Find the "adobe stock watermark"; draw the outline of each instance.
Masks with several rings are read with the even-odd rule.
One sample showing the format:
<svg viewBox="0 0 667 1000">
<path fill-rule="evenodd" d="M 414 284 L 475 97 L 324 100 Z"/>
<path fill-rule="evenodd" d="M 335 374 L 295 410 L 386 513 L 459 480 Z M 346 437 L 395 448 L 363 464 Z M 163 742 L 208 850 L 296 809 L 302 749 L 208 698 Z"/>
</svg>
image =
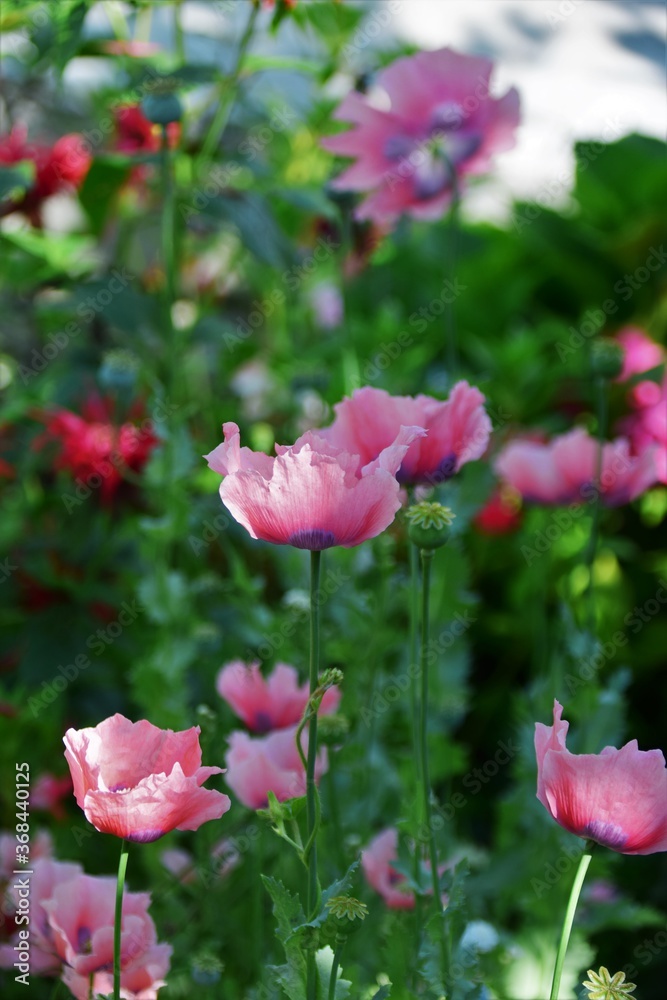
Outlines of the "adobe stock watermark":
<svg viewBox="0 0 667 1000">
<path fill-rule="evenodd" d="M 618 310 L 618 301 L 610 297 L 602 303 L 600 308 L 587 310 L 578 329 L 573 326 L 569 326 L 570 336 L 566 342 L 560 341 L 555 345 L 560 361 L 564 362 L 567 357 L 577 352 L 587 340 L 595 336 L 605 325 L 607 317 L 615 314 Z M 615 282 L 612 289 L 623 302 L 629 301 L 636 292 L 651 279 L 653 275 L 662 269 L 667 261 L 667 254 L 663 244 L 658 247 L 651 247 L 645 263 Z"/>
<path fill-rule="evenodd" d="M 659 578 L 660 587 L 653 598 L 647 599 L 641 606 L 636 606 L 624 616 L 623 623 L 628 630 L 617 630 L 606 642 L 598 642 L 594 654 L 581 660 L 576 674 L 566 674 L 564 680 L 571 695 L 579 688 L 590 682 L 607 662 L 614 658 L 618 650 L 628 645 L 628 632 L 634 636 L 667 605 L 667 580 Z"/>
<path fill-rule="evenodd" d="M 390 709 L 392 705 L 399 701 L 410 688 L 411 682 L 421 676 L 421 663 L 415 662 L 410 664 L 405 672 L 394 677 L 379 691 L 374 693 L 369 707 L 363 706 L 360 713 L 362 722 L 367 726 Z M 453 621 L 434 638 L 428 641 L 425 660 L 428 667 L 433 666 L 444 652 L 453 646 L 457 640 L 478 620 L 467 611 L 462 614 L 456 613 Z"/>
<path fill-rule="evenodd" d="M 562 171 L 553 178 L 541 186 L 532 203 L 523 207 L 520 212 L 513 212 L 512 224 L 515 231 L 520 232 L 534 222 L 566 192 L 572 189 L 577 175 L 588 168 L 604 152 L 608 149 L 608 144 L 621 137 L 627 129 L 620 119 L 607 118 L 599 140 L 588 142 L 575 149 L 575 165 L 573 169 Z"/>
<path fill-rule="evenodd" d="M 594 481 L 582 485 L 579 491 L 580 498 L 551 512 L 551 523 L 543 530 L 538 530 L 533 534 L 530 545 L 522 544 L 520 551 L 528 566 L 548 552 L 551 548 L 570 528 L 578 520 L 586 513 L 588 508 L 613 487 L 618 478 L 630 470 L 635 459 L 616 453 L 601 473 L 599 487 Z"/>
<path fill-rule="evenodd" d="M 284 646 L 286 640 L 295 634 L 298 627 L 309 620 L 310 612 L 308 605 L 300 605 L 291 609 L 289 615 L 274 632 L 266 633 L 256 648 L 246 650 L 245 656 L 248 661 L 265 661 L 269 659 Z M 327 571 L 323 578 L 320 586 L 314 595 L 314 602 L 320 608 L 352 578 L 339 569 Z"/>
<path fill-rule="evenodd" d="M 19 366 L 19 374 L 24 385 L 46 369 L 49 364 L 68 347 L 72 339 L 77 338 L 83 329 L 79 322 L 71 321 L 60 331 L 49 334 L 47 338 L 49 342 L 40 349 L 34 348 L 31 353 L 31 364 Z M 111 279 L 104 288 L 86 298 L 76 309 L 76 313 L 84 323 L 91 321 L 105 309 L 117 295 L 122 294 L 130 283 L 137 278 L 123 267 L 112 269 Z"/>
<path fill-rule="evenodd" d="M 68 514 L 80 506 L 111 477 L 118 473 L 122 477 L 126 471 L 132 471 L 120 449 L 117 445 L 111 449 L 107 458 L 101 459 L 95 464 L 94 469 L 85 479 L 79 477 L 75 478 L 76 487 L 73 493 L 62 493 L 61 498 Z M 155 430 L 158 425 L 167 421 L 172 414 L 177 411 L 178 407 L 165 401 L 159 401 L 152 416 L 143 420 L 140 424 L 133 425 L 133 446 L 155 440 Z M 118 428 L 118 445 L 123 428 Z"/>
<path fill-rule="evenodd" d="M 57 671 L 51 681 L 43 681 L 40 694 L 29 696 L 28 707 L 32 713 L 33 718 L 37 718 L 42 711 L 49 706 L 74 682 L 79 678 L 80 674 L 91 666 L 93 661 L 86 651 L 78 654 L 71 663 L 59 664 Z M 127 628 L 136 621 L 144 609 L 136 600 L 124 601 L 116 619 L 89 635 L 85 641 L 85 647 L 97 658 L 109 647 L 114 644 Z"/>
</svg>

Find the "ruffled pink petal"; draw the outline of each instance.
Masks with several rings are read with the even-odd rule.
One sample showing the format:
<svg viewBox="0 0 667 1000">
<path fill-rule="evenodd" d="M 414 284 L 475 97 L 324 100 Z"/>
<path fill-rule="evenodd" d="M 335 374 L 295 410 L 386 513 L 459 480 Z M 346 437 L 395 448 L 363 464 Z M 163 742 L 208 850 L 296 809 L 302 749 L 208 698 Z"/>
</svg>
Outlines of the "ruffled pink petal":
<svg viewBox="0 0 667 1000">
<path fill-rule="evenodd" d="M 221 768 L 202 768 L 200 773 L 186 777 L 177 761 L 169 775 L 152 773 L 130 789 L 114 791 L 89 791 L 84 801 L 84 811 L 89 821 L 99 830 L 136 842 L 152 842 L 173 829 L 194 830 L 208 820 L 219 819 L 230 807 L 230 799 L 222 793 L 200 787 L 201 782 L 212 774 L 223 773 Z"/>
<path fill-rule="evenodd" d="M 305 772 L 295 744 L 296 726 L 280 730 L 262 738 L 252 738 L 241 732 L 233 732 L 229 738 L 230 748 L 226 757 L 227 770 L 226 781 L 243 804 L 252 809 L 266 807 L 268 791 L 272 791 L 280 801 L 305 794 Z M 315 776 L 317 781 L 327 768 L 326 749 L 317 754 Z M 304 732 L 302 736 L 302 748 L 307 755 L 307 736 Z"/>
<path fill-rule="evenodd" d="M 413 909 L 415 904 L 414 894 L 400 887 L 406 881 L 390 865 L 398 859 L 398 831 L 390 827 L 378 834 L 361 854 L 361 865 L 368 883 L 381 895 L 388 906 L 395 909 Z"/>
<path fill-rule="evenodd" d="M 257 472 L 266 478 L 270 478 L 272 472 L 274 459 L 260 452 L 253 452 L 250 448 L 240 446 L 240 434 L 238 426 L 232 422 L 226 422 L 223 426 L 224 441 L 211 452 L 204 456 L 210 468 L 222 475 L 229 475 L 241 470 L 251 470 Z"/>
</svg>

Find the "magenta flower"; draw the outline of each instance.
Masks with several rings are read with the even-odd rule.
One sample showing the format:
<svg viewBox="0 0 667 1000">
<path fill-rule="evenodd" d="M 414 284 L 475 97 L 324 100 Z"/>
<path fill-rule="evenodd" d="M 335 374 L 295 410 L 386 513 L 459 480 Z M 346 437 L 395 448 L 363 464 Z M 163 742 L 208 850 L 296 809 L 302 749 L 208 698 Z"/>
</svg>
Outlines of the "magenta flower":
<svg viewBox="0 0 667 1000">
<path fill-rule="evenodd" d="M 296 668 L 279 662 L 267 678 L 263 677 L 258 663 L 246 664 L 237 660 L 226 664 L 218 674 L 216 682 L 217 691 L 249 728 L 256 733 L 264 733 L 299 723 L 309 699 L 309 686 L 307 682 L 299 686 Z M 325 692 L 320 707 L 321 714 L 329 714 L 336 711 L 341 697 L 339 689 L 332 687 Z"/>
<path fill-rule="evenodd" d="M 210 468 L 225 477 L 220 488 L 221 499 L 236 520 L 245 527 L 253 538 L 318 551 L 337 545 L 352 547 L 381 533 L 392 521 L 400 506 L 399 487 L 395 475 L 411 443 L 426 432 L 420 427 L 400 427 L 395 437 L 373 461 L 361 467 L 358 457 L 331 445 L 318 434 L 308 431 L 291 446 L 276 446 L 277 458 L 241 447 L 238 425 L 230 422 L 223 425 L 224 442 L 206 456 Z"/>
<path fill-rule="evenodd" d="M 663 754 L 660 750 L 640 751 L 636 740 L 632 740 L 620 749 L 605 747 L 600 754 L 573 755 L 565 748 L 569 723 L 561 720 L 562 708 L 558 701 L 554 701 L 553 726 L 536 723 L 535 744 L 538 770 L 537 797 L 556 821 L 568 831 L 623 854 L 650 854 L 667 850 L 667 771 Z"/>
<path fill-rule="evenodd" d="M 394 828 L 389 828 L 376 835 L 365 850 L 361 854 L 361 866 L 367 881 L 374 890 L 381 895 L 388 907 L 395 909 L 413 909 L 415 905 L 415 894 L 408 886 L 406 878 L 392 867 L 392 862 L 398 861 L 398 831 Z"/>
<path fill-rule="evenodd" d="M 206 821 L 220 818 L 230 807 L 228 795 L 200 787 L 212 774 L 224 773 L 220 767 L 202 767 L 198 727 L 178 732 L 162 730 L 145 720 L 134 723 L 117 713 L 94 728 L 67 731 L 64 740 L 66 746 L 65 755 L 71 771 L 76 800 L 90 822 L 99 830 L 135 842 L 152 842 L 173 829 L 195 830 Z"/>
<path fill-rule="evenodd" d="M 267 736 L 253 738 L 241 731 L 233 731 L 228 738 L 230 747 L 225 760 L 227 767 L 226 782 L 243 804 L 251 809 L 265 808 L 268 803 L 268 791 L 273 792 L 279 801 L 304 796 L 306 789 L 306 774 L 295 743 L 297 726 L 274 731 Z M 327 769 L 328 763 L 326 749 L 322 749 L 316 757 L 315 776 L 317 781 Z M 305 732 L 300 739 L 303 752 L 307 755 L 308 738 Z"/>
<path fill-rule="evenodd" d="M 357 160 L 332 183 L 337 189 L 372 192 L 356 209 L 356 218 L 393 223 L 403 212 L 425 221 L 440 218 L 453 197 L 455 178 L 459 188 L 465 177 L 488 171 L 494 154 L 513 148 L 519 119 L 519 95 L 513 87 L 500 99 L 489 96 L 490 78 L 493 67 L 491 60 L 465 55 L 446 48 L 399 59 L 378 74 L 371 94 L 349 93 L 334 114 L 336 118 L 356 125 L 354 129 L 324 139 L 322 145 L 331 152 Z"/>
<path fill-rule="evenodd" d="M 515 440 L 509 443 L 496 458 L 495 469 L 504 482 L 517 491 L 528 502 L 550 505 L 578 504 L 594 500 L 596 496 L 597 441 L 581 429 L 575 429 L 545 444 L 533 441 Z M 656 482 L 655 455 L 650 448 L 637 457 L 632 456 L 628 439 L 619 438 L 604 445 L 600 483 L 600 500 L 607 506 L 613 507 L 630 502 Z"/>
<path fill-rule="evenodd" d="M 619 332 L 616 338 L 624 353 L 624 361 L 622 370 L 616 381 L 621 382 L 626 381 L 634 376 L 648 371 L 662 364 L 665 359 L 665 354 L 661 345 L 652 340 L 641 328 L 633 327 L 626 327 Z"/>
<path fill-rule="evenodd" d="M 335 405 L 336 418 L 331 426 L 317 432 L 332 445 L 357 455 L 362 466 L 376 458 L 395 440 L 402 425 L 416 425 L 424 428 L 428 435 L 416 439 L 409 446 L 396 475 L 401 484 L 438 483 L 451 478 L 465 463 L 481 457 L 486 449 L 491 429 L 491 421 L 484 409 L 485 399 L 481 391 L 461 380 L 452 389 L 448 400 L 442 401 L 424 395 L 395 397 L 383 390 L 367 387 L 356 390 L 352 396 Z"/>
</svg>

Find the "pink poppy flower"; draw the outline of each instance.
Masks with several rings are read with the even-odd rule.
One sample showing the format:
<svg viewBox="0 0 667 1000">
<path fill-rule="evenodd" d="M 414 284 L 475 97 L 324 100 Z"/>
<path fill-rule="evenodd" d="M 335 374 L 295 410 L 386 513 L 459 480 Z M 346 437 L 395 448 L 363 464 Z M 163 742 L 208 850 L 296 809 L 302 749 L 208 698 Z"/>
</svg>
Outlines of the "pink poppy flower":
<svg viewBox="0 0 667 1000">
<path fill-rule="evenodd" d="M 393 223 L 403 212 L 427 221 L 441 217 L 453 197 L 454 176 L 460 188 L 465 177 L 488 171 L 494 154 L 513 148 L 519 119 L 519 95 L 514 87 L 501 98 L 490 97 L 491 60 L 465 55 L 445 48 L 398 59 L 378 74 L 371 94 L 348 93 L 333 117 L 356 125 L 354 129 L 325 138 L 321 144 L 331 152 L 357 160 L 332 182 L 336 189 L 372 192 L 356 209 L 356 218 Z"/>
<path fill-rule="evenodd" d="M 102 973 L 109 975 L 113 965 L 113 949 L 116 879 L 112 877 L 99 877 L 82 874 L 55 887 L 51 898 L 42 904 L 49 917 L 56 952 L 70 971 L 65 973 L 66 980 L 77 986 L 79 976 L 87 982 L 91 974 Z M 170 945 L 158 945 L 154 923 L 148 912 L 151 896 L 147 893 L 134 893 L 126 890 L 123 897 L 120 952 L 121 970 L 121 984 L 132 993 L 140 992 L 133 984 L 143 983 L 140 988 L 149 988 L 151 981 L 145 973 L 147 967 L 167 969 L 171 950 Z"/>
<path fill-rule="evenodd" d="M 213 774 L 225 773 L 218 767 L 202 767 L 198 726 L 184 731 L 161 730 L 145 720 L 134 723 L 117 713 L 94 728 L 67 731 L 64 740 L 66 746 L 65 755 L 71 771 L 77 803 L 96 829 L 135 842 L 152 842 L 173 829 L 196 830 L 206 821 L 220 818 L 231 806 L 227 795 L 200 787 Z"/>
<path fill-rule="evenodd" d="M 299 686 L 296 668 L 279 662 L 267 678 L 263 677 L 258 663 L 246 664 L 240 661 L 232 661 L 224 666 L 218 674 L 216 682 L 217 691 L 249 728 L 256 733 L 264 733 L 299 723 L 309 699 L 309 686 L 307 682 Z M 323 715 L 335 712 L 340 701 L 340 691 L 334 687 L 326 691 L 322 699 L 320 711 Z"/>
<path fill-rule="evenodd" d="M 554 700 L 553 726 L 536 723 L 535 744 L 538 770 L 537 797 L 556 821 L 568 831 L 623 854 L 650 854 L 667 850 L 667 771 L 663 754 L 660 750 L 640 751 L 636 740 L 632 740 L 620 749 L 605 747 L 600 754 L 574 755 L 565 747 L 569 723 L 561 720 L 562 706 Z"/>
<path fill-rule="evenodd" d="M 228 422 L 223 425 L 224 442 L 206 456 L 210 468 L 224 476 L 220 489 L 221 499 L 232 515 L 256 539 L 318 551 L 337 545 L 352 547 L 381 533 L 392 521 L 400 506 L 399 487 L 395 475 L 411 443 L 426 432 L 420 427 L 400 427 L 395 437 L 373 461 L 359 469 L 359 457 L 328 444 L 319 433 L 307 432 L 291 446 L 276 446 L 277 458 L 241 447 L 238 425 Z"/>
<path fill-rule="evenodd" d="M 57 886 L 68 883 L 84 874 L 80 864 L 69 862 L 61 862 L 48 857 L 39 857 L 31 861 L 32 874 L 30 878 L 30 965 L 32 974 L 45 976 L 60 974 L 63 961 L 57 952 L 48 912 L 44 905 L 52 896 Z M 10 944 L 0 947 L 0 967 L 11 968 L 16 960 L 15 946 L 22 942 L 17 932 L 10 940 Z M 7 896 L 18 909 L 20 901 L 15 887 L 9 886 Z"/>
<path fill-rule="evenodd" d="M 331 426 L 316 432 L 332 445 L 359 456 L 359 464 L 363 466 L 374 459 L 395 440 L 401 427 L 408 424 L 423 427 L 428 433 L 410 444 L 395 477 L 401 484 L 438 483 L 451 478 L 465 463 L 481 457 L 486 450 L 491 429 L 491 421 L 484 409 L 485 399 L 481 391 L 461 380 L 452 389 L 448 400 L 442 401 L 424 395 L 395 397 L 383 390 L 367 387 L 356 390 L 352 396 L 335 405 L 336 418 Z"/>
<path fill-rule="evenodd" d="M 380 894 L 389 907 L 395 909 L 413 909 L 415 904 L 414 892 L 408 887 L 406 878 L 391 866 L 398 858 L 398 831 L 394 828 L 389 828 L 376 835 L 365 850 L 361 854 L 361 864 L 365 877 L 373 889 Z"/>
<path fill-rule="evenodd" d="M 253 738 L 244 732 L 234 730 L 229 737 L 229 749 L 225 760 L 227 767 L 226 782 L 243 804 L 250 809 L 258 809 L 267 807 L 269 790 L 281 801 L 305 795 L 306 787 L 306 774 L 296 746 L 295 739 L 297 726 L 274 731 L 267 736 Z M 316 758 L 315 777 L 317 781 L 326 770 L 328 765 L 326 749 L 321 749 Z M 307 734 L 303 732 L 301 745 L 306 756 L 308 743 Z"/>
<path fill-rule="evenodd" d="M 546 444 L 523 440 L 514 440 L 503 449 L 495 461 L 495 470 L 504 482 L 520 493 L 525 501 L 550 505 L 590 502 L 596 498 L 597 441 L 581 429 L 576 429 L 555 438 Z M 604 445 L 600 483 L 600 500 L 607 506 L 616 506 L 630 502 L 656 482 L 655 456 L 651 449 L 636 457 L 632 456 L 628 439 L 619 438 Z"/>
</svg>

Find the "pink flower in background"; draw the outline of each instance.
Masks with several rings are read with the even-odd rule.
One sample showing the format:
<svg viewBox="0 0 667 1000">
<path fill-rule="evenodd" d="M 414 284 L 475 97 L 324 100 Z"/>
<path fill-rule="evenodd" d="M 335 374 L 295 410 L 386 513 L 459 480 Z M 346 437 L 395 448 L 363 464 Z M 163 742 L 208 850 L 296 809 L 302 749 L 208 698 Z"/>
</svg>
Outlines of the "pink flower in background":
<svg viewBox="0 0 667 1000">
<path fill-rule="evenodd" d="M 451 478 L 465 463 L 481 457 L 486 449 L 491 429 L 491 421 L 484 409 L 485 399 L 481 391 L 461 380 L 452 389 L 448 400 L 442 401 L 426 396 L 392 396 L 384 390 L 368 387 L 359 389 L 334 407 L 336 415 L 333 425 L 316 432 L 334 446 L 359 456 L 361 466 L 373 460 L 395 440 L 402 425 L 416 425 L 425 429 L 428 435 L 413 440 L 404 456 L 396 477 L 401 484 L 438 483 Z"/>
<path fill-rule="evenodd" d="M 633 412 L 618 422 L 617 429 L 629 438 L 634 454 L 639 455 L 650 449 L 654 450 L 657 480 L 667 484 L 667 375 L 659 383 L 649 379 L 638 382 L 629 389 L 628 396 Z M 642 329 L 629 327 L 621 331 L 617 338 L 625 352 L 624 367 L 617 381 L 624 381 L 664 364 L 666 359 L 664 347 L 651 340 Z"/>
<path fill-rule="evenodd" d="M 9 165 L 24 161 L 33 161 L 35 174 L 33 183 L 20 198 L 3 205 L 2 214 L 18 211 L 24 212 L 35 226 L 41 225 L 41 206 L 46 199 L 60 192 L 80 188 L 92 162 L 86 141 L 81 135 L 74 133 L 62 136 L 51 146 L 30 143 L 27 139 L 27 128 L 17 125 L 8 135 L 0 136 L 0 164 Z"/>
<path fill-rule="evenodd" d="M 394 828 L 389 828 L 376 835 L 361 855 L 361 863 L 366 879 L 373 889 L 380 894 L 389 908 L 397 909 L 413 909 L 415 904 L 414 892 L 408 888 L 406 878 L 392 867 L 392 862 L 398 861 L 398 831 Z"/>
<path fill-rule="evenodd" d="M 333 116 L 357 127 L 324 139 L 322 145 L 331 152 L 356 159 L 332 184 L 336 189 L 371 192 L 356 210 L 356 218 L 393 223 L 403 212 L 427 221 L 441 217 L 453 197 L 455 177 L 459 188 L 465 177 L 487 172 L 495 154 L 513 148 L 519 119 L 519 95 L 513 87 L 500 99 L 489 96 L 492 62 L 488 59 L 464 55 L 446 48 L 400 58 L 378 73 L 371 94 L 349 93 Z"/>
<path fill-rule="evenodd" d="M 161 864 L 176 878 L 184 884 L 190 884 L 197 881 L 197 875 L 201 876 L 204 885 L 208 888 L 213 878 L 223 878 L 237 866 L 240 860 L 240 856 L 233 841 L 225 837 L 212 848 L 209 862 L 197 863 L 192 855 L 186 850 L 179 848 L 170 848 L 163 851 L 160 856 Z"/>
<path fill-rule="evenodd" d="M 29 925 L 30 933 L 30 969 L 33 974 L 45 976 L 59 974 L 62 966 L 62 960 L 56 949 L 53 932 L 49 919 L 49 914 L 44 905 L 53 895 L 58 885 L 71 882 L 84 874 L 80 864 L 69 862 L 61 862 L 45 856 L 35 858 L 31 856 L 30 897 Z M 10 940 L 10 944 L 0 947 L 0 967 L 11 969 L 17 957 L 13 947 L 22 942 L 16 933 Z M 15 888 L 9 887 L 7 895 L 18 911 L 19 899 Z"/>
<path fill-rule="evenodd" d="M 623 349 L 624 353 L 624 361 L 622 370 L 616 381 L 624 382 L 636 375 L 641 374 L 658 366 L 665 361 L 665 353 L 663 348 L 649 337 L 640 327 L 626 327 L 618 333 L 616 339 Z"/>
<path fill-rule="evenodd" d="M 312 289 L 310 296 L 310 301 L 317 324 L 323 329 L 329 330 L 336 329 L 341 323 L 344 317 L 344 305 L 341 293 L 337 286 L 332 282 L 321 282 Z"/>
<path fill-rule="evenodd" d="M 112 55 L 126 55 L 131 57 L 140 58 L 153 55 L 161 51 L 161 47 L 156 43 L 146 41 L 128 40 L 121 40 L 116 39 L 103 41 L 101 44 L 102 51 Z"/>
<path fill-rule="evenodd" d="M 309 698 L 309 686 L 307 682 L 299 686 L 296 668 L 279 662 L 265 679 L 262 675 L 258 663 L 246 664 L 237 660 L 226 664 L 218 674 L 216 682 L 217 691 L 233 710 L 254 733 L 262 733 L 292 725 L 300 721 Z M 335 712 L 340 701 L 340 691 L 333 686 L 324 693 L 320 708 L 322 715 Z"/>
<path fill-rule="evenodd" d="M 549 505 L 562 505 L 592 501 L 596 496 L 597 441 L 581 429 L 575 429 L 544 444 L 532 441 L 514 440 L 503 449 L 495 461 L 495 470 L 504 482 L 517 491 L 525 501 Z M 628 439 L 619 438 L 604 445 L 600 483 L 600 499 L 606 506 L 616 506 L 630 502 L 656 482 L 655 456 L 652 449 L 645 450 L 640 456 L 632 456 Z"/>
<path fill-rule="evenodd" d="M 224 772 L 218 767 L 202 767 L 198 726 L 184 731 L 161 730 L 145 720 L 135 723 L 117 714 L 93 728 L 67 731 L 64 740 L 66 746 L 65 755 L 71 771 L 76 799 L 89 821 L 100 831 L 136 842 L 152 842 L 173 829 L 196 830 L 206 821 L 220 818 L 231 806 L 227 795 L 200 787 L 212 775 Z"/>
<path fill-rule="evenodd" d="M 297 726 L 274 731 L 267 736 L 254 738 L 241 731 L 233 731 L 229 737 L 229 749 L 225 761 L 227 766 L 226 781 L 241 802 L 250 809 L 266 808 L 268 801 L 268 791 L 274 792 L 279 802 L 304 795 L 306 788 L 306 774 L 295 741 Z M 328 767 L 326 749 L 322 749 L 317 755 L 315 771 L 317 781 Z M 301 746 L 307 756 L 308 736 L 303 732 Z"/>
<path fill-rule="evenodd" d="M 101 972 L 109 975 L 113 965 L 113 947 L 116 882 L 115 877 L 101 877 L 82 874 L 71 880 L 57 885 L 50 898 L 42 904 L 49 917 L 56 952 L 69 970 L 65 972 L 65 981 L 76 986 L 80 977 L 87 981 L 91 974 Z M 136 893 L 125 890 L 122 907 L 120 954 L 121 968 L 121 985 L 133 992 L 139 992 L 130 983 L 139 980 L 143 985 L 138 988 L 149 988 L 151 981 L 145 973 L 147 968 L 167 970 L 172 948 L 168 945 L 158 944 L 154 922 L 148 913 L 151 896 L 147 893 Z"/>
<path fill-rule="evenodd" d="M 360 468 L 359 457 L 331 445 L 317 433 L 308 431 L 291 446 L 276 446 L 277 458 L 241 447 L 238 425 L 228 422 L 223 425 L 224 442 L 206 456 L 210 468 L 225 477 L 220 488 L 221 499 L 232 515 L 256 539 L 318 551 L 337 545 L 352 547 L 381 533 L 392 521 L 400 506 L 399 485 L 395 476 L 411 443 L 426 432 L 420 427 L 397 427 L 396 435 L 374 460 Z"/>
<path fill-rule="evenodd" d="M 65 813 L 62 802 L 63 798 L 71 796 L 72 790 L 72 781 L 69 775 L 59 777 L 47 772 L 39 776 L 32 787 L 30 793 L 30 804 L 32 809 L 48 811 L 57 819 L 64 819 Z"/>
<path fill-rule="evenodd" d="M 537 797 L 556 821 L 567 830 L 587 840 L 592 840 L 617 852 L 625 854 L 650 854 L 667 850 L 667 771 L 663 754 L 660 750 L 640 751 L 636 739 L 619 749 L 607 746 L 598 754 L 574 755 L 565 747 L 569 724 L 561 719 L 562 705 L 554 701 L 553 726 L 536 723 L 535 744 L 538 772 Z"/>
</svg>

